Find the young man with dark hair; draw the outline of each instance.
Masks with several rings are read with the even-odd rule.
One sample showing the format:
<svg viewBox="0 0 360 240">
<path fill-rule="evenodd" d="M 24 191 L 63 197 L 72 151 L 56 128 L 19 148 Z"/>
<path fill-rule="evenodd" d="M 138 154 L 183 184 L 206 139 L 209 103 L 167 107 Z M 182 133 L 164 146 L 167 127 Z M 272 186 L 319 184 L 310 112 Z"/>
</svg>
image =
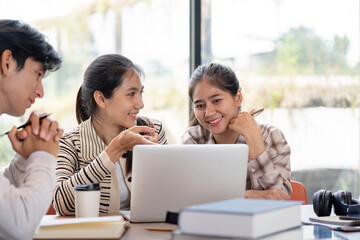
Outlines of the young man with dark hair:
<svg viewBox="0 0 360 240">
<path fill-rule="evenodd" d="M 14 125 L 8 136 L 16 154 L 4 172 L 0 174 L 0 239 L 31 239 L 39 222 L 50 206 L 52 193 L 55 183 L 55 168 L 59 145 L 59 141 L 64 130 L 59 129 L 57 122 L 47 118 L 41 119 L 38 113 L 32 112 L 28 120 L 32 123 L 19 132 Z M 14 20 L 0 20 L 0 115 L 4 113 L 14 116 L 21 116 L 34 103 L 36 98 L 41 98 L 44 94 L 42 79 L 47 71 L 56 71 L 61 65 L 61 58 L 51 45 L 46 41 L 45 36 L 27 24 Z"/>
</svg>

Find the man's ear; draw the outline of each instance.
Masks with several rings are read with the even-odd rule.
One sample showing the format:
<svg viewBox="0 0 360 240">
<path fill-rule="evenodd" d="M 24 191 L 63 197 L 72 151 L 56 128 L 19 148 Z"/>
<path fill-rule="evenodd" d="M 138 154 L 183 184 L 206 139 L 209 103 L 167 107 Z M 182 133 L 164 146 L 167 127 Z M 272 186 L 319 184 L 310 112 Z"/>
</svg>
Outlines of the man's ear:
<svg viewBox="0 0 360 240">
<path fill-rule="evenodd" d="M 1 74 L 5 76 L 8 74 L 10 67 L 10 65 L 13 59 L 13 56 L 11 51 L 7 49 L 8 50 L 3 51 L 3 53 L 1 55 L 0 62 L 0 66 Z"/>
<path fill-rule="evenodd" d="M 106 99 L 101 91 L 96 90 L 93 95 L 95 101 L 99 107 L 104 108 L 105 108 L 106 104 L 105 103 L 105 99 Z"/>
<path fill-rule="evenodd" d="M 240 107 L 242 102 L 242 94 L 240 90 L 238 90 L 236 95 L 235 98 L 235 102 L 237 107 Z"/>
</svg>

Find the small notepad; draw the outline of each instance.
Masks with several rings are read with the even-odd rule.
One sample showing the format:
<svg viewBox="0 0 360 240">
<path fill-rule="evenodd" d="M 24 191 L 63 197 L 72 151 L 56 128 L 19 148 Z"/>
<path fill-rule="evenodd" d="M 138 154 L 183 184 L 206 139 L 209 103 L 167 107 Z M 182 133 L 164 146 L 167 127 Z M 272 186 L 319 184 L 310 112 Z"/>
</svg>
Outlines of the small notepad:
<svg viewBox="0 0 360 240">
<path fill-rule="evenodd" d="M 49 239 L 60 238 L 65 239 L 70 238 L 74 239 L 78 238 L 89 239 L 94 239 L 120 238 L 124 232 L 126 227 L 122 216 L 109 216 L 89 218 L 62 217 L 55 215 L 45 215 L 42 219 L 36 232 L 33 239 Z"/>
</svg>

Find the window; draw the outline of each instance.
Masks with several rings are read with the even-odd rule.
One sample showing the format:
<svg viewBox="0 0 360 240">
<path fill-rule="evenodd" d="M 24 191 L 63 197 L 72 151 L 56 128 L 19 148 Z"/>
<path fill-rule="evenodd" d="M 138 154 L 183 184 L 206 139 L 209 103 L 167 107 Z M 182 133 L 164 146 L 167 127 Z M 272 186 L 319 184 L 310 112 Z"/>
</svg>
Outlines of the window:
<svg viewBox="0 0 360 240">
<path fill-rule="evenodd" d="M 145 73 L 145 84 L 144 99 L 145 107 L 139 114 L 161 120 L 166 128 L 166 133 L 170 144 L 179 144 L 188 122 L 188 107 L 187 84 L 189 76 L 188 58 L 189 52 L 189 2 L 180 0 L 161 0 L 115 1 L 107 0 L 99 1 L 89 0 L 75 1 L 67 0 L 63 1 L 41 0 L 34 2 L 15 0 L 11 2 L 0 0 L 2 18 L 19 19 L 31 25 L 49 37 L 49 41 L 61 54 L 64 60 L 62 68 L 43 80 L 45 91 L 45 97 L 37 101 L 31 109 L 27 110 L 25 116 L 19 119 L 4 115 L 0 116 L 0 128 L 3 132 L 10 129 L 12 125 L 19 125 L 26 120 L 32 109 L 41 112 L 51 112 L 53 116 L 67 132 L 77 125 L 75 115 L 75 102 L 77 92 L 82 82 L 83 74 L 88 65 L 99 55 L 110 53 L 119 53 L 129 58 L 143 68 Z M 13 153 L 9 140 L 4 136 L 0 141 L 0 160 L 4 166 L 10 160 Z"/>
<path fill-rule="evenodd" d="M 201 48 L 202 63 L 216 61 L 230 66 L 236 72 L 243 90 L 243 110 L 265 107 L 266 111 L 256 117 L 257 121 L 271 123 L 278 126 L 282 130 L 292 149 L 291 163 L 293 179 L 303 182 L 307 190 L 309 203 L 311 203 L 313 192 L 321 188 L 332 190 L 345 189 L 352 191 L 354 196 L 359 196 L 359 179 L 360 143 L 359 54 L 359 0 L 282 0 L 201 0 Z M 37 102 L 22 119 L 1 115 L 0 128 L 3 132 L 25 121 L 29 113 L 35 109 L 41 112 L 52 112 L 66 132 L 77 125 L 74 112 L 75 100 L 85 69 L 94 58 L 104 53 L 119 53 L 130 58 L 145 69 L 145 107 L 140 113 L 164 122 L 170 144 L 178 144 L 187 125 L 189 109 L 187 91 L 189 72 L 189 1 L 177 0 L 99 1 L 89 0 L 73 1 L 39 0 L 34 2 L 18 0 L 8 1 L 0 0 L 2 18 L 20 19 L 32 25 L 48 36 L 51 43 L 65 57 L 62 68 L 45 79 L 45 97 Z M 13 154 L 9 140 L 4 136 L 0 141 L 0 161 L 9 160 Z"/>
<path fill-rule="evenodd" d="M 244 100 L 242 109 L 249 111 L 254 108 L 265 107 L 266 111 L 258 116 L 256 121 L 275 124 L 282 130 L 292 149 L 291 160 L 292 178 L 303 182 L 308 192 L 308 199 L 311 204 L 313 191 L 325 188 L 335 191 L 341 189 L 350 190 L 356 198 L 359 194 L 358 178 L 359 162 L 359 139 L 360 135 L 359 104 L 359 1 L 321 0 L 317 1 L 301 0 L 268 1 L 264 0 L 202 0 L 202 62 L 216 61 L 229 65 L 236 73 L 242 87 Z"/>
</svg>

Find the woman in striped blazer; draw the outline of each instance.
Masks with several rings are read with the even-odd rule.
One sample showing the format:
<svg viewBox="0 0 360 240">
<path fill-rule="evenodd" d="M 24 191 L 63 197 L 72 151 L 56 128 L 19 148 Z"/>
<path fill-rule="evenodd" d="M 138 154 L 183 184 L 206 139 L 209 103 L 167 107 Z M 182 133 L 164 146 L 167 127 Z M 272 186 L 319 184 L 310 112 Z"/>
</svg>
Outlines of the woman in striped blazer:
<svg viewBox="0 0 360 240">
<path fill-rule="evenodd" d="M 76 115 L 79 125 L 73 130 L 65 134 L 60 141 L 60 148 L 57 162 L 56 173 L 57 183 L 53 197 L 53 206 L 59 215 L 75 215 L 74 186 L 81 184 L 100 183 L 102 188 L 101 192 L 99 212 L 104 213 L 116 212 L 129 209 L 130 204 L 132 157 L 131 151 L 136 144 L 167 144 L 166 136 L 162 125 L 159 121 L 137 116 L 139 112 L 144 106 L 142 97 L 143 87 L 141 79 L 143 75 L 142 69 L 130 60 L 120 55 L 114 54 L 109 54 L 98 57 L 90 64 L 84 75 L 84 80 L 78 92 L 76 107 Z"/>
</svg>

